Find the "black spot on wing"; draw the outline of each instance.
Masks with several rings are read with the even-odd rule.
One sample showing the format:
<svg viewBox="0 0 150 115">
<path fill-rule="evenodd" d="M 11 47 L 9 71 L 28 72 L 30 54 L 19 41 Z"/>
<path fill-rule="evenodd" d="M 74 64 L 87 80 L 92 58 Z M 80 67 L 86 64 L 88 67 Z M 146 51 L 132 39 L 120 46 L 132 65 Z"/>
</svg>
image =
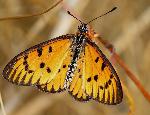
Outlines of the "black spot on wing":
<svg viewBox="0 0 150 115">
<path fill-rule="evenodd" d="M 40 68 L 44 68 L 45 67 L 45 63 L 43 62 L 40 63 Z"/>
<path fill-rule="evenodd" d="M 28 64 L 26 64 L 25 67 L 25 71 L 28 71 Z"/>
<path fill-rule="evenodd" d="M 103 62 L 101 68 L 102 72 L 106 66 L 105 62 Z"/>
<path fill-rule="evenodd" d="M 49 53 L 53 52 L 52 51 L 52 47 L 50 45 L 49 47 Z"/>
<path fill-rule="evenodd" d="M 104 89 L 103 86 L 98 87 L 102 90 Z"/>
<path fill-rule="evenodd" d="M 27 61 L 25 60 L 24 59 L 23 65 L 27 65 Z"/>
<path fill-rule="evenodd" d="M 80 71 L 80 69 L 78 69 L 78 74 Z"/>
<path fill-rule="evenodd" d="M 29 74 L 35 72 L 32 70 L 28 70 L 28 72 Z"/>
<path fill-rule="evenodd" d="M 98 75 L 95 75 L 94 78 L 94 79 L 97 83 L 98 77 Z"/>
<path fill-rule="evenodd" d="M 108 87 L 108 83 L 106 81 L 105 86 L 106 90 Z"/>
<path fill-rule="evenodd" d="M 109 86 L 110 85 L 111 85 L 112 82 L 110 78 L 108 81 Z"/>
<path fill-rule="evenodd" d="M 112 73 L 110 76 L 110 80 L 111 79 L 114 77 Z"/>
<path fill-rule="evenodd" d="M 90 82 L 91 81 L 91 77 L 90 76 L 87 80 L 87 82 Z"/>
<path fill-rule="evenodd" d="M 58 73 L 61 71 L 59 68 Z"/>
<path fill-rule="evenodd" d="M 79 75 L 79 78 L 82 78 L 82 75 Z"/>
<path fill-rule="evenodd" d="M 24 60 L 27 60 L 28 59 L 28 55 L 25 55 L 24 58 Z"/>
<path fill-rule="evenodd" d="M 37 51 L 39 58 L 42 54 L 42 49 L 43 51 L 42 47 L 38 47 L 37 50 Z"/>
<path fill-rule="evenodd" d="M 95 60 L 96 64 L 99 60 L 99 57 L 98 56 Z"/>
<path fill-rule="evenodd" d="M 51 70 L 48 66 L 47 69 L 46 69 L 49 74 L 51 71 Z"/>
<path fill-rule="evenodd" d="M 66 65 L 63 65 L 63 68 L 66 68 Z"/>
</svg>

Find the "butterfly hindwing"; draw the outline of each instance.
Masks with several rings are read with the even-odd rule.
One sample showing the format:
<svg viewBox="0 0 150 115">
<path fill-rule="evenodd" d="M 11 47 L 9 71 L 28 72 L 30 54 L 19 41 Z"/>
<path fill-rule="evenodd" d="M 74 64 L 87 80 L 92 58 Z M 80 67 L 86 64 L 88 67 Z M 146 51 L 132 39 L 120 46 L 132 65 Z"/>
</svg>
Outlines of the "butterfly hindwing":
<svg viewBox="0 0 150 115">
<path fill-rule="evenodd" d="M 80 55 L 80 56 L 77 62 L 77 67 L 75 71 L 73 76 L 72 81 L 70 84 L 69 88 L 69 92 L 76 100 L 81 101 L 87 101 L 91 98 L 85 93 L 84 86 L 85 88 L 84 84 L 85 86 L 84 79 L 84 60 L 85 62 L 84 57 L 84 53 L 83 51 Z"/>
<path fill-rule="evenodd" d="M 64 35 L 42 43 L 38 45 L 32 47 L 26 50 L 15 57 L 8 63 L 3 72 L 3 76 L 8 80 L 13 83 L 20 85 L 31 85 L 36 86 L 40 89 L 44 91 L 51 92 L 56 92 L 60 91 L 64 89 L 64 82 L 68 68 L 67 64 L 68 66 L 70 63 L 71 59 L 70 55 L 71 55 L 70 45 L 71 47 L 71 35 Z"/>
<path fill-rule="evenodd" d="M 121 102 L 123 96 L 121 84 L 116 72 L 115 71 L 111 64 L 102 52 L 94 42 L 88 41 L 88 42 L 85 47 L 85 69 L 83 79 L 85 79 L 85 85 L 84 83 L 85 89 L 85 93 L 92 97 L 93 99 L 106 104 L 117 104 Z"/>
</svg>

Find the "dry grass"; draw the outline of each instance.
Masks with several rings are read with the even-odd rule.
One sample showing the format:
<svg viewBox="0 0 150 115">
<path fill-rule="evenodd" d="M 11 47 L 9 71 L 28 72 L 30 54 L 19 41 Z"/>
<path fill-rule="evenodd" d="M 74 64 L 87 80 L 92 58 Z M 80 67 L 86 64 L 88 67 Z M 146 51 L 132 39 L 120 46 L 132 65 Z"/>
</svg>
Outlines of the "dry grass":
<svg viewBox="0 0 150 115">
<path fill-rule="evenodd" d="M 0 73 L 1 73 L 4 67 L 10 59 L 23 50 L 41 42 L 60 35 L 68 33 L 74 33 L 77 31 L 78 21 L 69 16 L 64 10 L 69 9 L 72 11 L 83 20 L 87 21 L 105 12 L 110 9 L 114 6 L 118 6 L 118 10 L 96 21 L 91 23 L 94 30 L 104 38 L 113 43 L 116 50 L 121 56 L 130 69 L 138 76 L 138 78 L 144 86 L 146 90 L 150 92 L 150 74 L 149 70 L 150 66 L 150 38 L 149 40 L 150 32 L 150 6 L 149 8 L 150 0 L 93 0 L 65 0 L 65 3 L 58 6 L 51 11 L 46 14 L 42 16 L 32 18 L 13 21 L 0 21 Z M 2 78 L 2 75 L 0 74 L 0 89 L 2 96 L 5 109 L 7 115 L 22 115 L 26 114 L 31 115 L 48 115 L 53 114 L 76 115 L 92 115 L 127 115 L 130 109 L 131 108 L 127 106 L 134 104 L 132 103 L 128 104 L 128 100 L 134 101 L 135 107 L 135 115 L 149 115 L 150 111 L 150 105 L 130 79 L 128 79 L 127 75 L 122 70 L 120 66 L 116 66 L 119 76 L 124 83 L 126 92 L 131 92 L 126 94 L 122 103 L 116 106 L 109 106 L 97 103 L 97 102 L 80 103 L 73 100 L 70 95 L 66 93 L 58 94 L 47 94 L 39 92 L 35 89 L 28 87 L 21 87 L 13 85 Z M 14 16 L 18 15 L 22 15 L 41 11 L 51 6 L 55 1 L 53 0 L 0 0 L 0 17 Z M 1 108 L 0 110 L 0 115 L 3 115 Z M 130 97 L 132 96 L 133 100 Z"/>
</svg>

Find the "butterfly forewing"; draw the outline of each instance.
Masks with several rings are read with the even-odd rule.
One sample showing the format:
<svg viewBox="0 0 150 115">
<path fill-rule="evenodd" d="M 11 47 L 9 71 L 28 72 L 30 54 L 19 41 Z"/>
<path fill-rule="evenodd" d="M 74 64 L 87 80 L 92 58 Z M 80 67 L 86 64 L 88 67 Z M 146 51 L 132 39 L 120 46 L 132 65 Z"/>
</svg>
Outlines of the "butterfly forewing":
<svg viewBox="0 0 150 115">
<path fill-rule="evenodd" d="M 13 83 L 20 85 L 31 85 L 38 86 L 41 90 L 51 92 L 55 92 L 60 91 L 64 89 L 64 82 L 68 68 L 69 62 L 70 64 L 71 59 L 70 54 L 71 56 L 71 48 L 70 50 L 71 42 L 71 35 L 65 35 L 48 41 L 32 47 L 25 51 L 20 54 L 10 61 L 5 68 L 3 72 L 3 76 L 8 80 Z"/>
<path fill-rule="evenodd" d="M 45 84 L 37 85 L 39 89 L 40 89 L 47 92 L 51 92 L 55 93 L 56 91 L 58 92 L 63 90 L 64 88 L 64 84 L 66 76 L 66 75 L 68 68 L 69 63 L 70 65 L 71 57 L 71 52 L 70 47 L 66 53 L 65 54 L 63 58 L 63 56 L 58 58 L 61 59 L 57 61 L 60 61 L 62 58 L 63 62 L 61 62 L 61 66 L 58 67 L 60 68 L 57 68 L 54 78 L 49 79 Z M 59 62 L 55 62 L 55 64 L 57 63 Z"/>
<path fill-rule="evenodd" d="M 114 69 L 111 64 L 104 55 L 95 43 L 89 41 L 85 47 L 85 73 L 83 77 L 84 80 L 85 78 L 85 93 L 92 97 L 94 100 L 98 100 L 100 102 L 107 104 L 116 104 L 121 102 L 122 100 L 122 89 L 119 78 L 118 77 Z"/>
</svg>

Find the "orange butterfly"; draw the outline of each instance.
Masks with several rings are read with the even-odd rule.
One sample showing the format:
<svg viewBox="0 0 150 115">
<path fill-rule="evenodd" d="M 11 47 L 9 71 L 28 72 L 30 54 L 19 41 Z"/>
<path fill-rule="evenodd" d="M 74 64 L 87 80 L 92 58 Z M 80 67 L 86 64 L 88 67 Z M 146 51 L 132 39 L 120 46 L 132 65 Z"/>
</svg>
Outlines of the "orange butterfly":
<svg viewBox="0 0 150 115">
<path fill-rule="evenodd" d="M 79 20 L 81 24 L 78 28 L 77 34 L 69 34 L 61 36 L 39 44 L 32 47 L 24 51 L 12 59 L 6 66 L 3 71 L 4 78 L 13 83 L 18 85 L 31 86 L 29 85 L 35 86 L 41 90 L 45 92 L 52 92 L 50 93 L 60 92 L 67 89 L 70 94 L 77 100 L 82 101 L 87 101 L 91 99 L 96 100 L 105 104 L 117 104 L 122 101 L 123 95 L 121 84 L 117 74 L 112 65 L 99 48 L 92 40 L 95 33 L 89 28 L 88 24 L 84 23 Z M 113 11 L 115 8 L 109 11 L 109 12 Z M 69 11 L 68 13 L 73 16 Z M 96 19 L 95 17 L 92 21 Z"/>
</svg>

